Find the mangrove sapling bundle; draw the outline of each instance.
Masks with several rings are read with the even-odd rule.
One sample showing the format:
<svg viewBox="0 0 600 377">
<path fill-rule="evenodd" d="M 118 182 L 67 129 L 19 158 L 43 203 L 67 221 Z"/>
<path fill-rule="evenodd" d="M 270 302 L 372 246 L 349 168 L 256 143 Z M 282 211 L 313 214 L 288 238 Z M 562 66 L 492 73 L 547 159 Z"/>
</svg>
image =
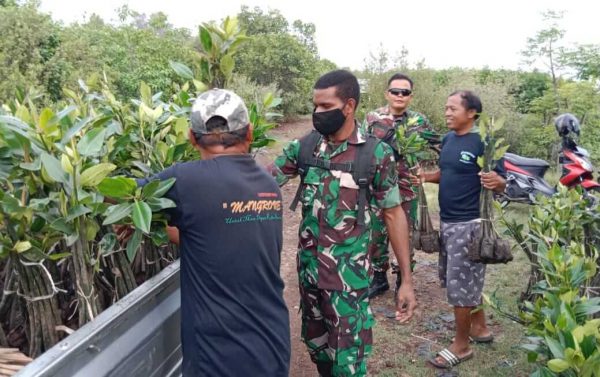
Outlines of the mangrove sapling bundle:
<svg viewBox="0 0 600 377">
<path fill-rule="evenodd" d="M 507 263 L 513 259 L 510 244 L 507 240 L 500 238 L 494 226 L 494 211 L 493 204 L 494 200 L 492 191 L 482 187 L 480 197 L 480 209 L 481 225 L 478 233 L 474 235 L 468 246 L 468 256 L 472 261 L 486 264 L 503 263 Z M 491 172 L 507 150 L 509 146 L 503 146 L 504 139 L 495 139 L 495 132 L 502 128 L 503 123 L 502 119 L 495 122 L 484 115 L 481 117 L 479 130 L 484 147 L 484 154 L 478 158 L 477 162 L 484 173 Z"/>
<path fill-rule="evenodd" d="M 418 227 L 413 234 L 415 247 L 427 253 L 435 253 L 440 251 L 440 243 L 439 232 L 433 228 L 431 219 L 429 215 L 426 197 L 422 186 L 419 186 L 419 198 Z"/>
<path fill-rule="evenodd" d="M 418 188 L 418 209 L 416 218 L 413 224 L 411 239 L 411 249 L 419 249 L 425 252 L 430 253 L 439 252 L 439 232 L 434 229 L 428 212 L 428 208 L 425 193 L 421 184 Z M 398 127 L 396 130 L 396 140 L 399 152 L 403 157 L 408 169 L 412 171 L 418 170 L 419 166 L 419 159 L 424 152 L 427 142 L 418 133 L 414 132 L 407 136 L 404 127 Z M 410 127 L 410 119 L 408 125 Z"/>
</svg>

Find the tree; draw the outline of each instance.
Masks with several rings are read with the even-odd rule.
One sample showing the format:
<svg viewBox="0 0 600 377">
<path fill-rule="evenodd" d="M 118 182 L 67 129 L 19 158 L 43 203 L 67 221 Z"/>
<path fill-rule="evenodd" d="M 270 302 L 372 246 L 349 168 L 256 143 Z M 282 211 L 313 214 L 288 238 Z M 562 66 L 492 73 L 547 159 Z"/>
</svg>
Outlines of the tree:
<svg viewBox="0 0 600 377">
<path fill-rule="evenodd" d="M 309 108 L 310 91 L 317 74 L 315 69 L 317 60 L 306 47 L 293 36 L 288 34 L 266 34 L 254 39 L 242 48 L 236 57 L 237 71 L 260 85 L 266 86 L 274 82 L 282 92 L 284 101 L 283 110 L 287 114 L 305 113 Z"/>
<path fill-rule="evenodd" d="M 546 90 L 550 88 L 551 81 L 548 74 L 535 70 L 532 72 L 523 72 L 519 73 L 519 85 L 510 92 L 515 98 L 517 109 L 520 113 L 527 113 L 531 112 L 531 105 L 532 101 L 543 96 Z"/>
<path fill-rule="evenodd" d="M 583 80 L 596 80 L 600 79 L 600 45 L 595 45 L 590 44 L 586 45 L 578 45 L 573 49 L 565 53 L 564 59 L 565 65 L 566 65 L 575 70 L 575 78 Z"/>
<path fill-rule="evenodd" d="M 256 7 L 251 10 L 248 6 L 243 5 L 237 17 L 238 17 L 240 24 L 248 36 L 267 34 L 280 34 L 287 33 L 289 24 L 283 15 L 277 10 L 271 10 L 267 13 L 264 13 L 261 8 Z"/>
<path fill-rule="evenodd" d="M 60 35 L 61 43 L 54 61 L 65 63 L 64 77 L 62 81 L 70 85 L 80 79 L 104 73 L 118 98 L 130 98 L 137 96 L 140 81 L 146 82 L 153 90 L 168 96 L 174 91 L 172 84 L 177 77 L 169 65 L 169 59 L 186 63 L 192 62 L 194 57 L 191 38 L 187 30 L 173 28 L 164 14 L 157 13 L 146 17 L 145 15 L 122 9 L 120 14 L 121 24 L 115 26 L 107 23 L 93 14 L 86 23 L 65 28 Z"/>
<path fill-rule="evenodd" d="M 310 110 L 309 102 L 312 85 L 318 76 L 335 65 L 330 62 L 320 63 L 314 38 L 315 28 L 313 24 L 303 22 L 299 20 L 294 21 L 291 29 L 287 20 L 276 10 L 270 10 L 265 13 L 259 8 L 250 9 L 243 5 L 238 16 L 242 28 L 252 39 L 242 47 L 236 57 L 236 72 L 245 76 L 257 84 L 264 86 L 276 84 L 283 94 L 282 110 L 288 115 L 304 113 Z"/>
<path fill-rule="evenodd" d="M 522 53 L 528 63 L 532 64 L 539 60 L 547 67 L 551 75 L 552 83 L 556 106 L 556 113 L 560 112 L 560 105 L 558 97 L 558 72 L 561 68 L 560 63 L 562 50 L 559 43 L 564 36 L 565 31 L 559 27 L 558 23 L 562 18 L 564 12 L 560 12 L 549 10 L 541 14 L 547 26 L 545 29 L 538 31 L 536 35 L 527 39 L 526 49 Z"/>
<path fill-rule="evenodd" d="M 18 90 L 22 91 L 31 88 L 42 92 L 49 88 L 51 89 L 55 79 L 61 76 L 60 65 L 52 66 L 53 58 L 60 43 L 59 28 L 48 15 L 40 13 L 35 6 L 26 5 L 17 7 L 0 7 L 0 55 L 0 101 L 4 102 L 13 97 Z"/>
<path fill-rule="evenodd" d="M 296 36 L 299 41 L 307 47 L 309 51 L 313 53 L 316 56 L 318 56 L 318 50 L 315 39 L 316 26 L 312 23 L 305 23 L 300 20 L 295 20 L 293 23 L 292 33 Z"/>
</svg>

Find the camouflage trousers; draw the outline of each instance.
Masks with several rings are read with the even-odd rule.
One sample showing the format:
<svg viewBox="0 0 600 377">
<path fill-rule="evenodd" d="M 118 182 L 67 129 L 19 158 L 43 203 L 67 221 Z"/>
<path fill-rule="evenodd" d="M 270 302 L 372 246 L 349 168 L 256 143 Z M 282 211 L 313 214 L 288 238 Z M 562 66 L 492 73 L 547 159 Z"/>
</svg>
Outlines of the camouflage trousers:
<svg viewBox="0 0 600 377">
<path fill-rule="evenodd" d="M 303 286 L 301 281 L 300 291 L 302 322 L 301 336 L 308 349 L 312 361 L 316 363 L 322 375 L 328 375 L 322 372 L 323 365 L 327 365 L 327 369 L 331 368 L 330 376 L 366 376 L 367 360 L 372 348 L 372 328 L 374 321 L 369 304 L 367 288 L 353 291 L 335 291 L 319 289 L 314 286 Z"/>
<path fill-rule="evenodd" d="M 385 227 L 385 223 L 383 219 L 378 217 L 372 218 L 372 237 L 369 248 L 370 248 L 371 265 L 374 271 L 379 272 L 386 272 L 389 268 L 389 238 Z M 416 221 L 416 216 L 418 208 L 418 200 L 414 198 L 414 200 L 403 202 L 402 207 L 406 215 L 409 227 L 409 237 L 412 237 L 412 229 L 413 225 Z M 409 241 L 411 265 L 411 269 L 413 268 L 415 263 L 414 258 L 414 250 L 412 246 L 412 242 Z"/>
</svg>

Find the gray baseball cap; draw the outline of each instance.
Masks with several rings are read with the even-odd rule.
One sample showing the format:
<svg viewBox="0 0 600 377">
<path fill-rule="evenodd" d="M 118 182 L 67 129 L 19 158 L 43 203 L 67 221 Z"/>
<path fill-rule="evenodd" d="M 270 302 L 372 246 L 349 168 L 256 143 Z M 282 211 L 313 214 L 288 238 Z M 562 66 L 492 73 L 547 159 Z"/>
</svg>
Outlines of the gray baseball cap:
<svg viewBox="0 0 600 377">
<path fill-rule="evenodd" d="M 248 111 L 242 99 L 237 95 L 231 91 L 222 89 L 212 89 L 201 94 L 193 103 L 191 115 L 191 128 L 193 132 L 203 134 L 225 133 L 235 131 L 246 127 L 249 123 L 249 118 Z M 209 132 L 206 126 L 206 122 L 216 116 L 224 118 L 227 122 L 228 130 L 213 132 Z"/>
</svg>

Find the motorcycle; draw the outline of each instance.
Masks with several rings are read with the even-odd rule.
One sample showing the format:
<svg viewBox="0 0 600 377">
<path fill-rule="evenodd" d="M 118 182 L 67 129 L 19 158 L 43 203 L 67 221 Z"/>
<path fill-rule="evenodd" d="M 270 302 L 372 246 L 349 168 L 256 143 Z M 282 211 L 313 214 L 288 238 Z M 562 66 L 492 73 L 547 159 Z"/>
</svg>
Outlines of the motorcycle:
<svg viewBox="0 0 600 377">
<path fill-rule="evenodd" d="M 546 161 L 540 159 L 523 157 L 512 153 L 506 153 L 502 162 L 506 173 L 506 188 L 500 199 L 503 206 L 511 202 L 517 202 L 529 204 L 533 204 L 537 195 L 551 196 L 555 194 L 556 188 L 551 186 L 543 177 L 550 166 Z M 562 147 L 559 157 L 559 163 L 562 167 L 562 174 L 559 182 L 563 185 L 570 188 L 580 186 L 586 191 L 600 191 L 600 184 L 594 180 L 593 175 L 594 168 L 590 160 L 589 153 L 583 148 L 578 146 L 573 136 L 579 136 L 580 128 L 577 118 L 567 113 L 556 118 L 555 125 L 557 131 L 562 138 Z"/>
</svg>

